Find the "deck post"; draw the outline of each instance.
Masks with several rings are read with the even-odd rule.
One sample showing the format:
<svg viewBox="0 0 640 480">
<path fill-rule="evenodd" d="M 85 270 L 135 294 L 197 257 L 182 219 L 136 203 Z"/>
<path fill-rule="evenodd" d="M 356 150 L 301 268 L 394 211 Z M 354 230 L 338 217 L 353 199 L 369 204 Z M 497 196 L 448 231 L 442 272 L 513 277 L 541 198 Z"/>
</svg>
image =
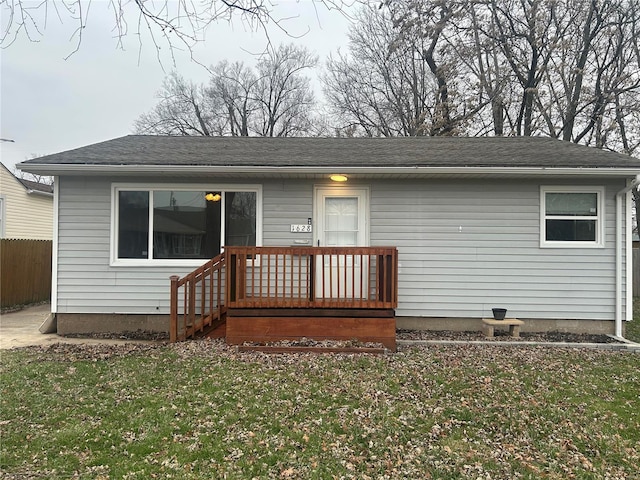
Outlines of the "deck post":
<svg viewBox="0 0 640 480">
<path fill-rule="evenodd" d="M 237 300 L 236 291 L 237 272 L 236 257 L 237 257 L 235 253 L 231 254 L 228 254 L 227 269 L 227 295 L 229 300 L 228 304 L 233 304 Z"/>
<path fill-rule="evenodd" d="M 393 278 L 393 271 L 394 273 L 393 264 L 393 260 L 392 255 L 386 254 L 384 257 L 386 262 L 385 269 L 385 302 L 391 302 L 393 298 L 393 291 L 392 293 L 394 283 Z"/>
<path fill-rule="evenodd" d="M 308 283 L 307 287 L 309 295 L 309 301 L 314 303 L 315 297 L 315 283 L 316 285 L 315 276 L 315 256 L 312 252 L 308 257 L 309 261 L 308 273 Z"/>
<path fill-rule="evenodd" d="M 175 343 L 177 340 L 178 304 L 178 281 L 180 277 L 177 275 L 172 275 L 170 278 L 171 289 L 170 306 L 170 342 Z"/>
</svg>

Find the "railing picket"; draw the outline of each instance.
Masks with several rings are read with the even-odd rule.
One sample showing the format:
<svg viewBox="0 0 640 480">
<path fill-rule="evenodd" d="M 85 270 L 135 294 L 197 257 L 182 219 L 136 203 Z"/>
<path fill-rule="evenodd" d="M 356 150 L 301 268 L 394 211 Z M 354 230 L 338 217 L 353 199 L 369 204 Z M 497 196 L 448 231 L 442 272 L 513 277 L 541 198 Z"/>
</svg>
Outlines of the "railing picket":
<svg viewBox="0 0 640 480">
<path fill-rule="evenodd" d="M 252 305 L 256 305 L 255 298 L 255 270 L 253 267 L 253 252 L 248 254 L 246 259 L 247 263 L 247 268 L 249 268 L 250 266 L 251 272 L 251 294 L 250 294 Z"/>
<path fill-rule="evenodd" d="M 189 281 L 188 279 L 184 289 L 183 296 L 183 305 L 182 324 L 182 330 L 181 339 L 184 340 L 187 338 L 187 329 L 188 307 L 188 289 Z"/>
<path fill-rule="evenodd" d="M 359 288 L 360 286 L 359 293 L 359 300 L 358 304 L 361 309 L 363 304 L 364 298 L 364 291 L 363 293 L 364 285 L 363 276 L 365 267 L 364 258 L 363 252 L 360 252 L 359 258 L 360 262 L 360 271 Z M 369 263 L 368 258 L 367 256 L 367 264 Z"/>
<path fill-rule="evenodd" d="M 293 298 L 295 289 L 294 280 L 294 257 L 293 252 L 290 248 L 289 252 L 290 270 L 290 276 L 289 281 L 290 287 L 290 292 L 289 296 L 290 300 L 290 305 L 294 305 L 294 300 Z"/>
<path fill-rule="evenodd" d="M 329 255 L 329 298 L 333 299 L 334 298 L 333 293 L 333 252 L 330 252 Z"/>
<path fill-rule="evenodd" d="M 319 302 L 325 302 L 323 301 L 327 298 L 325 289 L 326 279 L 325 277 L 326 273 L 325 262 L 326 262 L 325 258 L 325 254 L 323 252 L 319 252 L 319 257 L 321 261 L 319 266 L 320 272 L 317 272 L 320 274 L 321 278 L 321 283 L 322 297 Z"/>
<path fill-rule="evenodd" d="M 214 308 L 214 270 L 210 268 L 209 273 L 209 290 L 207 311 L 211 313 L 211 324 L 214 320 L 213 316 Z"/>
<path fill-rule="evenodd" d="M 303 254 L 300 249 L 296 249 L 296 255 L 295 255 L 297 267 L 297 293 L 296 306 L 301 307 L 305 307 L 303 299 L 307 295 L 306 290 L 306 285 L 303 285 L 302 279 L 303 261 Z"/>
<path fill-rule="evenodd" d="M 201 276 L 202 280 L 200 283 L 200 308 L 201 316 L 206 310 L 206 305 L 205 307 L 206 297 L 206 284 L 204 272 Z M 197 323 L 198 330 L 202 331 L 204 328 L 204 320 Z M 194 325 L 194 333 L 195 331 L 196 325 Z"/>
<path fill-rule="evenodd" d="M 277 300 L 280 300 L 280 295 L 279 297 L 280 292 L 279 283 L 279 274 L 278 276 L 279 270 L 279 264 L 280 262 L 279 257 L 279 253 L 278 252 L 275 256 L 275 284 L 276 294 L 275 296 Z"/>
<path fill-rule="evenodd" d="M 171 286 L 171 290 L 170 321 L 170 342 L 177 342 L 178 340 L 177 324 L 178 318 L 178 302 L 173 300 L 176 299 L 177 301 L 178 293 L 178 286 L 179 276 L 175 275 L 170 277 Z"/>
</svg>

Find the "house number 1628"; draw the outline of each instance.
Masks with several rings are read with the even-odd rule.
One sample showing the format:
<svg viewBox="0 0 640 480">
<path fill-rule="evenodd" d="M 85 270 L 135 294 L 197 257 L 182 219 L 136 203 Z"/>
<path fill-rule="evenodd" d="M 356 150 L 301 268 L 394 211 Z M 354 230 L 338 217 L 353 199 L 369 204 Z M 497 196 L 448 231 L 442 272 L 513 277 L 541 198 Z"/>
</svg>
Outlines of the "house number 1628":
<svg viewBox="0 0 640 480">
<path fill-rule="evenodd" d="M 311 233 L 312 231 L 312 225 L 304 224 L 291 224 L 291 233 Z"/>
</svg>

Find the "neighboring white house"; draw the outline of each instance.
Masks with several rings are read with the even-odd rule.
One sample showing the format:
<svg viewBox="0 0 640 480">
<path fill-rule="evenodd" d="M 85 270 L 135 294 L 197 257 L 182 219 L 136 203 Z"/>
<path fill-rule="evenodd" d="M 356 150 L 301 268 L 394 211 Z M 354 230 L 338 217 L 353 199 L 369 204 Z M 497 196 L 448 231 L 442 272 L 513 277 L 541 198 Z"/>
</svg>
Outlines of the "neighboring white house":
<svg viewBox="0 0 640 480">
<path fill-rule="evenodd" d="M 397 247 L 399 263 L 396 318 L 398 328 L 472 329 L 497 306 L 509 309 L 509 315 L 526 320 L 526 331 L 558 330 L 621 334 L 624 322 L 632 319 L 631 262 L 631 190 L 638 182 L 640 159 L 548 138 L 278 138 L 129 136 L 20 163 L 23 171 L 56 176 L 56 228 L 52 306 L 62 333 L 168 328 L 170 275 L 185 275 L 229 245 Z M 331 174 L 342 174 L 341 182 L 332 182 Z"/>
<path fill-rule="evenodd" d="M 52 186 L 18 178 L 11 173 L 4 165 L 0 163 L 0 238 L 48 240 L 53 240 L 53 203 L 54 198 Z"/>
</svg>

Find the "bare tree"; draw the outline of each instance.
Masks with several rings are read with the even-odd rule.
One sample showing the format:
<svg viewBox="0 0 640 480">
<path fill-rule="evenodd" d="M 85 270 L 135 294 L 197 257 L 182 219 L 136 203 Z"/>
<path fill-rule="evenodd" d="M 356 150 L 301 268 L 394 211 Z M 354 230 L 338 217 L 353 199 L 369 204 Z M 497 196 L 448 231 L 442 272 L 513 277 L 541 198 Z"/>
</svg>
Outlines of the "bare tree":
<svg viewBox="0 0 640 480">
<path fill-rule="evenodd" d="M 204 87 L 188 82 L 177 73 L 173 72 L 165 78 L 162 88 L 156 96 L 161 100 L 151 112 L 142 115 L 135 121 L 134 128 L 137 133 L 148 134 L 181 135 L 188 135 L 207 136 L 217 133 L 214 126 L 212 113 L 215 109 L 213 105 L 213 98 L 208 95 Z"/>
<path fill-rule="evenodd" d="M 312 122 L 310 113 L 315 105 L 315 101 L 309 78 L 303 74 L 317 65 L 318 58 L 310 53 L 306 48 L 287 45 L 279 48 L 267 57 L 263 57 L 259 62 L 257 68 L 259 77 L 255 89 L 255 100 L 259 107 L 255 128 L 257 135 L 270 137 L 279 136 L 294 136 L 309 133 Z"/>
<path fill-rule="evenodd" d="M 224 61 L 211 68 L 213 72 L 208 86 L 196 85 L 173 73 L 167 77 L 159 94 L 160 102 L 151 112 L 140 116 L 133 125 L 136 133 L 173 135 L 288 136 L 311 134 L 314 121 L 315 102 L 309 78 L 304 74 L 316 64 L 317 58 L 303 47 L 281 46 L 259 60 L 256 70 L 240 62 L 231 63 Z"/>
<path fill-rule="evenodd" d="M 380 9 L 369 7 L 362 10 L 350 32 L 349 53 L 330 58 L 324 80 L 326 97 L 335 114 L 340 118 L 341 126 L 351 131 L 360 129 L 366 135 L 401 136 L 434 135 L 457 135 L 466 133 L 469 123 L 490 101 L 465 63 L 461 61 L 460 24 L 464 19 L 466 4 L 464 0 L 456 1 L 433 0 L 413 1 L 402 2 L 385 1 Z"/>
<path fill-rule="evenodd" d="M 491 0 L 489 4 L 492 20 L 492 31 L 482 32 L 496 42 L 504 59 L 508 63 L 510 70 L 521 92 L 519 101 L 512 104 L 518 109 L 513 127 L 516 135 L 531 136 L 538 128 L 536 110 L 536 97 L 548 66 L 556 50 L 559 41 L 564 35 L 563 29 L 567 28 L 567 23 L 564 19 L 558 20 L 566 11 L 559 6 L 563 3 L 552 0 Z"/>
<path fill-rule="evenodd" d="M 327 71 L 323 77 L 325 96 L 331 110 L 339 119 L 338 131 L 348 135 L 363 134 L 369 136 L 417 136 L 430 134 L 434 123 L 436 86 L 427 66 L 416 51 L 422 48 L 422 39 L 396 35 L 391 16 L 384 10 L 366 6 L 359 14 L 349 34 L 349 54 L 338 53 L 336 57 L 330 57 L 327 63 Z"/>
<path fill-rule="evenodd" d="M 191 52 L 196 43 L 203 41 L 207 28 L 216 22 L 240 19 L 246 28 L 254 31 L 263 30 L 268 41 L 268 31 L 273 28 L 287 32 L 286 19 L 276 17 L 273 3 L 262 0 L 204 0 L 200 1 L 184 0 L 107 0 L 113 17 L 114 37 L 118 47 L 122 48 L 125 37 L 132 34 L 140 40 L 143 36 L 148 35 L 157 51 L 168 49 L 172 56 L 177 48 Z M 2 21 L 0 33 L 0 47 L 6 48 L 22 35 L 32 41 L 38 41 L 46 28 L 47 23 L 57 19 L 62 23 L 70 21 L 74 26 L 75 49 L 68 56 L 76 52 L 81 46 L 83 32 L 90 24 L 92 0 L 2 0 L 0 4 L 0 17 Z M 349 7 L 361 0 L 313 0 L 314 7 L 343 12 Z"/>
<path fill-rule="evenodd" d="M 468 132 L 473 135 L 484 135 L 491 134 L 499 136 L 505 135 L 505 121 L 509 119 L 508 101 L 513 95 L 513 87 L 508 69 L 503 60 L 496 42 L 492 40 L 496 35 L 496 27 L 494 19 L 489 10 L 481 3 L 470 1 L 464 5 L 466 20 L 466 26 L 460 25 L 452 46 L 460 63 L 465 65 L 471 82 L 477 82 L 478 88 L 477 94 L 481 100 L 486 98 L 489 107 L 488 111 L 483 108 L 479 109 Z"/>
<path fill-rule="evenodd" d="M 627 153 L 636 151 L 639 140 L 638 113 L 640 109 L 640 47 L 640 0 L 407 0 L 399 3 L 389 0 L 381 3 L 392 19 L 394 33 L 402 40 L 422 38 L 425 42 L 420 48 L 404 54 L 399 63 L 414 64 L 416 52 L 428 67 L 437 88 L 432 117 L 436 122 L 430 130 L 433 134 L 445 134 L 450 131 L 475 135 L 545 135 Z M 346 78 L 352 73 L 336 62 L 332 65 L 342 67 L 339 74 Z M 333 86 L 340 83 L 333 78 Z"/>
<path fill-rule="evenodd" d="M 463 21 L 464 9 L 467 0 L 433 0 L 429 1 L 413 0 L 402 2 L 387 0 L 386 5 L 390 12 L 396 34 L 400 37 L 413 38 L 415 43 L 415 53 L 428 67 L 437 87 L 434 97 L 435 102 L 430 135 L 447 135 L 460 133 L 460 127 L 476 112 L 474 108 L 470 113 L 463 103 L 458 103 L 464 79 L 452 47 L 456 33 L 456 26 Z M 466 101 L 471 100 L 468 95 Z"/>
<path fill-rule="evenodd" d="M 250 122 L 258 107 L 254 98 L 254 91 L 258 80 L 254 71 L 241 62 L 236 62 L 232 64 L 223 61 L 214 68 L 212 77 L 207 92 L 210 97 L 220 99 L 222 110 L 218 113 L 223 120 L 224 129 L 221 134 L 229 134 L 233 136 L 249 136 L 250 132 L 249 128 Z"/>
</svg>

